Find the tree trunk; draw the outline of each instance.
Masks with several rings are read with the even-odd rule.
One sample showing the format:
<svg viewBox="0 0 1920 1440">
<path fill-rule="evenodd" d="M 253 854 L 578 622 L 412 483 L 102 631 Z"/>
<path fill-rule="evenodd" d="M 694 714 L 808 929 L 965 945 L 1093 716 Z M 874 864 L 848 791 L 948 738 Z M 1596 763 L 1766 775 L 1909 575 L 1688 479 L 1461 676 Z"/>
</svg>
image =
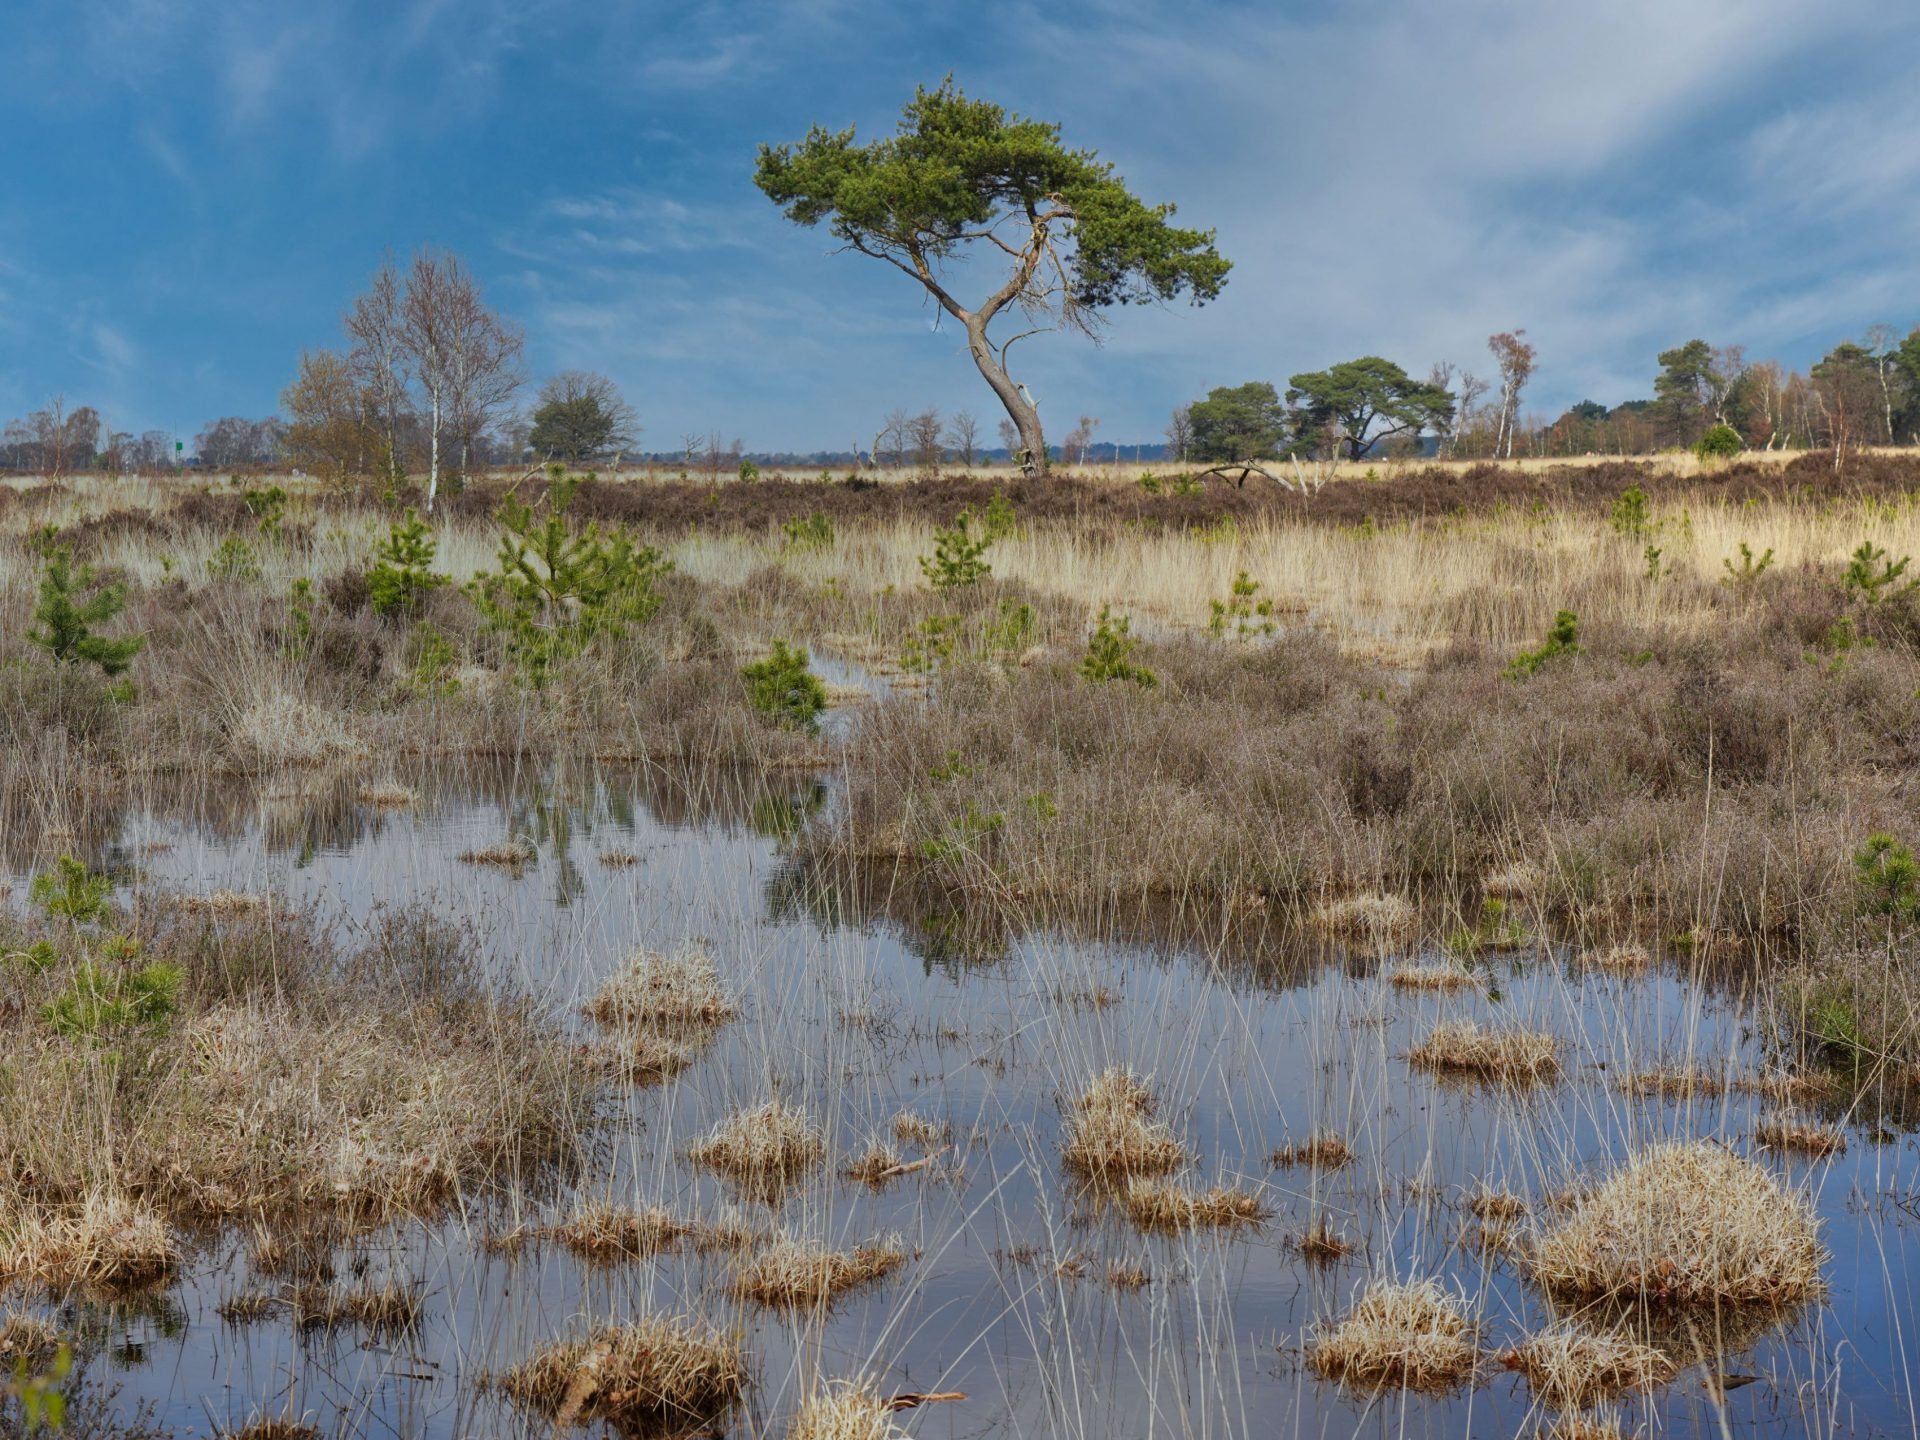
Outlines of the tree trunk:
<svg viewBox="0 0 1920 1440">
<path fill-rule="evenodd" d="M 439 473 L 440 426 L 440 399 L 437 391 L 432 394 L 430 453 L 430 472 L 425 507 L 428 514 L 432 513 L 436 496 Z"/>
<path fill-rule="evenodd" d="M 984 322 L 974 321 L 967 325 L 970 351 L 978 369 L 994 391 L 1020 435 L 1021 445 L 1028 457 L 1028 465 L 1034 474 L 1045 475 L 1049 469 L 1048 452 L 1037 409 L 1028 399 L 998 361 L 986 336 Z"/>
</svg>

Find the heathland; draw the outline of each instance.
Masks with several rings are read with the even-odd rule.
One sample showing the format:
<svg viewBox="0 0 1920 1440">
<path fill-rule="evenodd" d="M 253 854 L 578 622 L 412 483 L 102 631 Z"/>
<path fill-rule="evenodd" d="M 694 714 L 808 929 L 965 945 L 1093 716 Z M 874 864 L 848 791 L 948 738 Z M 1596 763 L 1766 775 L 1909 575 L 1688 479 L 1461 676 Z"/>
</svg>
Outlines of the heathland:
<svg viewBox="0 0 1920 1440">
<path fill-rule="evenodd" d="M 1911 1424 L 1897 1343 L 1842 1366 L 1826 1325 L 1909 1305 L 1899 1245 L 1920 1076 L 1920 831 L 1912 821 L 1920 752 L 1920 455 L 1886 452 L 1735 460 L 1350 467 L 1310 492 L 1138 471 L 732 480 L 552 473 L 474 478 L 437 495 L 287 477 L 22 480 L 0 488 L 0 849 L 14 883 L 0 935 L 0 1267 L 17 1388 L 65 1387 L 92 1434 L 169 1424 L 180 1396 L 136 1374 L 116 1404 L 91 1361 L 126 1315 L 179 1312 L 296 1348 L 359 1332 L 444 1373 L 430 1434 L 604 1422 L 627 1433 L 689 1433 L 742 1412 L 753 1434 L 1103 1433 L 1137 1400 L 1140 1433 L 1361 1428 L 1381 1403 L 1422 1433 L 1463 1433 L 1474 1392 L 1519 1433 L 1622 1434 L 1644 1420 L 1778 1433 Z M 221 1426 L 354 1428 L 339 1382 L 306 1371 L 292 1388 L 248 1377 Z"/>
</svg>

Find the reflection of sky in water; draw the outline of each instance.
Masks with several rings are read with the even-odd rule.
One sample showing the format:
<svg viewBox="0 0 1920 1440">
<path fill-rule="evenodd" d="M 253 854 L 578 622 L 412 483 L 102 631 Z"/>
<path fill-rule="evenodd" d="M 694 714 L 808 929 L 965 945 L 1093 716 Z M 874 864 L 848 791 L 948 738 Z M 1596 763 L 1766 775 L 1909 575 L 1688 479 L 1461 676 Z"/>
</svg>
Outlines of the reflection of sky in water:
<svg viewBox="0 0 1920 1440">
<path fill-rule="evenodd" d="M 202 806 L 209 823 L 149 816 L 129 821 L 115 849 L 160 889 L 253 891 L 317 905 L 353 928 L 378 905 L 424 902 L 472 921 L 503 972 L 570 1013 L 632 946 L 703 937 L 746 1002 L 744 1016 L 674 1085 L 634 1093 L 588 1195 L 712 1216 L 732 1197 L 680 1157 L 717 1118 L 776 1089 L 827 1121 L 831 1163 L 778 1216 L 793 1231 L 845 1245 L 895 1232 L 919 1255 L 901 1278 L 841 1301 L 823 1326 L 790 1321 L 732 1301 L 726 1261 L 679 1254 L 591 1273 L 555 1246 L 504 1259 L 473 1247 L 485 1218 L 378 1235 L 338 1257 L 342 1272 L 423 1280 L 429 1318 L 418 1336 L 391 1344 L 348 1330 L 296 1338 L 285 1321 L 226 1327 L 213 1306 L 249 1283 L 233 1238 L 209 1245 L 185 1283 L 147 1311 L 87 1316 L 120 1351 L 123 1402 L 149 1397 L 172 1424 L 235 1424 L 253 1411 L 310 1410 L 326 1432 L 439 1435 L 515 1433 L 526 1422 L 486 1400 L 471 1382 L 583 1318 L 618 1318 L 661 1305 L 744 1321 L 756 1378 L 740 1433 L 776 1432 L 810 1375 L 877 1374 L 892 1389 L 965 1389 L 969 1400 L 918 1415 L 916 1435 L 1524 1434 L 1534 1425 L 1525 1384 L 1502 1373 L 1454 1401 L 1347 1397 L 1303 1374 L 1296 1345 L 1310 1322 L 1337 1312 L 1368 1274 L 1439 1275 L 1470 1296 L 1495 1349 L 1542 1321 L 1541 1303 L 1498 1254 L 1483 1247 L 1462 1198 L 1481 1179 L 1536 1196 L 1626 1146 L 1671 1133 L 1749 1134 L 1759 1103 L 1738 1093 L 1681 1105 L 1623 1098 L 1610 1078 L 1684 1053 L 1754 1069 L 1752 1041 L 1728 1003 L 1666 976 L 1631 981 L 1500 961 L 1499 999 L 1399 995 L 1366 963 L 1289 967 L 1209 963 L 1205 948 L 1028 936 L 985 964 L 953 963 L 952 919 L 826 927 L 813 916 L 873 906 L 870 894 L 805 901 L 771 839 L 823 798 L 813 782 L 598 780 L 581 773 L 544 784 L 434 790 L 413 810 L 378 813 L 322 786 L 277 800 Z M 1729 1362 L 1760 1381 L 1728 1392 L 1724 1421 L 1732 1433 L 1780 1435 L 1839 1432 L 1912 1434 L 1904 1353 L 1916 1319 L 1903 1199 L 1914 1193 L 1912 1138 L 1878 1146 L 1857 1129 L 1847 1154 L 1816 1178 L 1832 1251 L 1833 1299 Z M 1152 1075 L 1171 1121 L 1199 1157 L 1188 1180 L 1263 1186 L 1275 1220 L 1252 1235 L 1149 1238 L 1075 1194 L 1058 1169 L 1058 1095 L 1116 1061 Z M 1567 1080 L 1527 1097 L 1436 1083 L 1404 1062 L 1417 1035 L 1446 1013 L 1528 1020 L 1572 1040 Z M 908 1177 L 877 1196 L 833 1173 L 905 1109 L 952 1121 L 960 1167 Z M 1360 1159 L 1333 1175 L 1268 1167 L 1270 1151 L 1325 1124 L 1346 1134 Z M 1695 1369 L 1654 1400 L 1660 1427 L 1718 1435 L 1723 1421 Z M 1321 1217 L 1361 1248 L 1347 1262 L 1316 1270 L 1284 1243 Z M 513 833 L 534 841 L 540 858 L 518 877 L 457 859 Z M 1078 1281 L 1006 1257 L 1026 1246 L 1090 1262 Z M 1153 1281 L 1132 1295 L 1103 1283 L 1109 1263 L 1140 1263 Z M 1106 1009 L 1083 1003 L 1097 986 L 1115 995 Z M 629 868 L 600 863 L 609 851 L 638 857 Z"/>
</svg>

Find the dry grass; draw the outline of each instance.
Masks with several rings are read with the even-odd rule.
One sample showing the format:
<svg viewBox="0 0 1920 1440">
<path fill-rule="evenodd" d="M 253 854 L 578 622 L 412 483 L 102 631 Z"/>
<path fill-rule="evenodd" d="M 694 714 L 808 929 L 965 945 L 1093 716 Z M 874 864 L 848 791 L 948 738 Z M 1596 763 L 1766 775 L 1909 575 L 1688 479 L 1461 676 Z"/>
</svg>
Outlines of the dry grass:
<svg viewBox="0 0 1920 1440">
<path fill-rule="evenodd" d="M 228 727 L 230 741 L 241 756 L 266 767 L 319 766 L 364 755 L 368 747 L 352 733 L 343 718 L 288 691 L 270 691 L 234 713 Z"/>
<path fill-rule="evenodd" d="M 695 1228 L 659 1206 L 636 1210 L 597 1202 L 581 1207 L 570 1219 L 549 1232 L 574 1254 L 601 1263 L 647 1257 L 669 1249 Z"/>
<path fill-rule="evenodd" d="M 639 865 L 639 856 L 630 851 L 618 850 L 601 851 L 597 860 L 603 867 L 617 869 L 633 867 Z"/>
<path fill-rule="evenodd" d="M 537 859 L 538 853 L 535 847 L 525 840 L 516 837 L 461 853 L 458 858 L 465 863 L 504 870 L 518 874 Z"/>
<path fill-rule="evenodd" d="M 1482 880 L 1482 890 L 1485 895 L 1502 899 L 1525 899 L 1537 896 L 1545 886 L 1545 876 L 1539 866 L 1531 862 L 1520 861 L 1489 874 Z"/>
<path fill-rule="evenodd" d="M 390 1281 L 379 1285 L 361 1285 L 337 1292 L 318 1287 L 301 1287 L 290 1295 L 297 1329 L 334 1329 L 352 1325 L 385 1334 L 417 1330 L 424 1312 L 424 1297 L 418 1285 Z"/>
<path fill-rule="evenodd" d="M 0 1370 L 11 1371 L 16 1363 L 23 1361 L 31 1368 L 51 1359 L 57 1352 L 62 1342 L 59 1331 L 47 1320 L 30 1312 L 10 1307 L 0 1317 Z"/>
<path fill-rule="evenodd" d="M 625 1083 L 643 1086 L 658 1084 L 674 1077 L 690 1065 L 713 1038 L 711 1028 L 675 1034 L 648 1027 L 640 1027 L 620 1034 L 599 1047 L 598 1053 L 608 1069 Z"/>
<path fill-rule="evenodd" d="M 1540 1440 L 1627 1440 L 1627 1432 L 1619 1415 L 1603 1413 L 1591 1416 L 1576 1414 L 1565 1414 L 1557 1416 L 1539 1431 Z"/>
<path fill-rule="evenodd" d="M 1475 985 L 1479 982 L 1472 973 L 1457 964 L 1444 963 L 1407 963 L 1396 968 L 1389 974 L 1389 981 L 1395 988 L 1418 991 L 1447 992 Z"/>
<path fill-rule="evenodd" d="M 893 1117 L 891 1127 L 895 1139 L 901 1143 L 931 1150 L 949 1142 L 952 1132 L 951 1125 L 943 1120 L 935 1120 L 909 1112 L 900 1112 Z"/>
<path fill-rule="evenodd" d="M 1510 1223 L 1524 1216 L 1529 1208 L 1523 1198 L 1508 1191 L 1493 1189 L 1481 1184 L 1468 1199 L 1467 1208 L 1476 1218 L 1493 1223 Z"/>
<path fill-rule="evenodd" d="M 710 1026 L 723 1024 L 737 1016 L 737 1005 L 721 983 L 713 957 L 700 947 L 688 946 L 672 954 L 645 949 L 636 950 L 602 986 L 586 1008 L 591 1017 L 607 1025 Z"/>
<path fill-rule="evenodd" d="M 904 1264 L 907 1256 L 897 1240 L 871 1242 L 848 1253 L 824 1248 L 783 1235 L 749 1261 L 736 1279 L 736 1292 L 743 1297 L 771 1308 L 804 1309 L 824 1307 L 849 1289 L 881 1280 Z"/>
<path fill-rule="evenodd" d="M 1584 1409 L 1634 1391 L 1649 1390 L 1671 1379 L 1678 1367 L 1661 1351 L 1627 1337 L 1563 1322 L 1529 1338 L 1500 1357 L 1504 1366 L 1524 1374 L 1541 1402 L 1558 1409 Z"/>
<path fill-rule="evenodd" d="M 845 1168 L 844 1173 L 848 1178 L 872 1188 L 878 1189 L 902 1174 L 903 1160 L 900 1152 L 890 1145 L 876 1141 Z"/>
<path fill-rule="evenodd" d="M 1108 1177 L 1171 1172 L 1187 1160 L 1187 1152 L 1168 1126 L 1152 1118 L 1157 1103 L 1146 1083 L 1122 1067 L 1113 1067 L 1099 1074 L 1073 1103 L 1065 1129 L 1063 1157 L 1069 1167 L 1088 1176 Z"/>
<path fill-rule="evenodd" d="M 738 1112 L 717 1124 L 711 1134 L 688 1150 L 689 1158 L 757 1194 L 777 1194 L 822 1160 L 825 1146 L 818 1126 L 807 1113 L 776 1099 L 754 1109 Z"/>
<path fill-rule="evenodd" d="M 698 1321 L 654 1316 L 630 1324 L 600 1329 L 587 1336 L 549 1344 L 496 1379 L 495 1386 L 516 1404 L 554 1419 L 556 1431 L 576 1423 L 603 1422 L 625 1433 L 676 1431 L 714 1423 L 738 1401 L 748 1377 L 739 1339 Z"/>
<path fill-rule="evenodd" d="M 1755 1127 L 1754 1138 L 1756 1143 L 1771 1150 L 1820 1158 L 1830 1157 L 1845 1150 L 1847 1142 L 1844 1130 L 1837 1126 L 1822 1124 L 1791 1115 L 1776 1115 L 1764 1119 Z"/>
<path fill-rule="evenodd" d="M 1145 1288 L 1151 1281 L 1150 1271 L 1136 1262 L 1115 1262 L 1108 1267 L 1106 1282 L 1109 1288 L 1124 1292 L 1135 1292 Z"/>
<path fill-rule="evenodd" d="M 360 789 L 358 797 L 362 804 L 383 809 L 399 809 L 410 808 L 418 802 L 418 795 L 413 789 L 398 782 L 389 780 L 367 784 Z"/>
<path fill-rule="evenodd" d="M 1305 1141 L 1276 1149 L 1269 1158 L 1271 1165 L 1278 1167 L 1305 1165 L 1315 1169 L 1335 1169 L 1346 1165 L 1354 1159 L 1356 1153 L 1348 1142 L 1338 1133 L 1330 1130 L 1319 1130 L 1312 1133 Z"/>
<path fill-rule="evenodd" d="M 1120 1198 L 1133 1223 L 1148 1230 L 1180 1231 L 1202 1228 L 1227 1228 L 1261 1224 L 1272 1213 L 1256 1194 L 1234 1188 L 1216 1187 L 1202 1191 L 1183 1186 L 1169 1178 L 1137 1177 L 1129 1181 Z"/>
<path fill-rule="evenodd" d="M 255 1415 L 236 1429 L 218 1432 L 224 1440 L 321 1440 L 323 1433 L 318 1426 L 308 1422 L 305 1417 Z"/>
<path fill-rule="evenodd" d="M 1677 1063 L 1634 1072 L 1622 1077 L 1617 1084 L 1626 1094 L 1641 1096 L 1656 1096 L 1671 1100 L 1720 1095 L 1726 1089 L 1723 1080 L 1717 1075 L 1696 1064 Z"/>
<path fill-rule="evenodd" d="M 267 897 L 223 888 L 206 894 L 181 894 L 170 897 L 170 902 L 184 913 L 232 916 L 266 909 L 269 904 Z"/>
<path fill-rule="evenodd" d="M 867 1383 L 839 1382 L 809 1397 L 801 1406 L 787 1432 L 787 1440 L 902 1440 L 906 1433 L 893 1422 L 894 1407 Z"/>
<path fill-rule="evenodd" d="M 1431 1280 L 1411 1285 L 1377 1279 L 1370 1282 L 1351 1311 L 1337 1325 L 1317 1329 L 1307 1349 L 1307 1364 L 1319 1376 L 1367 1390 L 1392 1387 L 1437 1394 L 1457 1387 L 1472 1377 L 1476 1361 L 1475 1333 L 1460 1301 Z"/>
<path fill-rule="evenodd" d="M 1418 929 L 1418 910 L 1403 895 L 1366 892 L 1321 903 L 1310 912 L 1309 922 L 1323 933 L 1380 946 L 1410 938 Z"/>
<path fill-rule="evenodd" d="M 1818 1238 L 1818 1221 L 1805 1195 L 1790 1191 L 1764 1169 L 1709 1141 L 1665 1143 L 1639 1152 L 1577 1204 L 1565 1222 L 1534 1237 L 1524 1261 L 1536 1281 L 1553 1293 L 1586 1298 L 1625 1298 L 1682 1305 L 1787 1305 L 1818 1293 L 1826 1253 Z"/>
<path fill-rule="evenodd" d="M 1644 973 L 1652 967 L 1653 957 L 1645 947 L 1637 944 L 1624 944 L 1611 947 L 1603 951 L 1590 952 L 1584 957 L 1588 965 L 1619 975 L 1636 975 Z"/>
<path fill-rule="evenodd" d="M 1558 1074 L 1558 1040 L 1550 1034 L 1513 1027 L 1486 1027 L 1474 1021 L 1442 1022 L 1408 1054 L 1411 1063 L 1443 1074 L 1522 1084 L 1544 1081 Z"/>
<path fill-rule="evenodd" d="M 1343 1258 L 1354 1250 L 1354 1246 L 1334 1229 L 1326 1216 L 1322 1215 L 1304 1231 L 1293 1239 L 1292 1244 L 1306 1260 L 1318 1264 L 1328 1264 Z"/>
<path fill-rule="evenodd" d="M 95 1189 L 75 1206 L 42 1209 L 27 1202 L 0 1200 L 0 1233 L 8 1242 L 0 1253 L 0 1278 L 26 1279 L 49 1285 L 80 1285 L 115 1291 L 143 1287 L 167 1277 L 178 1267 L 182 1252 L 166 1216 L 150 1202 L 115 1189 Z"/>
</svg>

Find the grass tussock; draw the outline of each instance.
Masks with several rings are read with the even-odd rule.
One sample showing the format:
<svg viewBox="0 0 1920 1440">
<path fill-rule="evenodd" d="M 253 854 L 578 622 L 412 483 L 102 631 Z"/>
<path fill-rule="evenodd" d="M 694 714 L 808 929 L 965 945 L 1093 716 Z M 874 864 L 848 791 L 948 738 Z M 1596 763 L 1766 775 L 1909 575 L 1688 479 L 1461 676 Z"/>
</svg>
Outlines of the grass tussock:
<svg viewBox="0 0 1920 1440">
<path fill-rule="evenodd" d="M 1489 1027 L 1474 1021 L 1441 1023 L 1408 1054 L 1414 1065 L 1445 1075 L 1476 1078 L 1512 1084 L 1526 1084 L 1552 1079 L 1559 1071 L 1558 1040 L 1550 1034 L 1516 1027 Z"/>
<path fill-rule="evenodd" d="M 1477 1364 L 1475 1334 L 1460 1301 L 1432 1281 L 1408 1284 L 1384 1280 L 1370 1282 L 1353 1308 L 1335 1325 L 1317 1330 L 1307 1349 L 1307 1362 L 1317 1376 L 1363 1389 L 1399 1388 L 1426 1393 L 1442 1393 L 1469 1381 Z"/>
<path fill-rule="evenodd" d="M 871 1242 L 849 1252 L 826 1249 L 783 1235 L 745 1264 L 736 1280 L 736 1293 L 768 1308 L 807 1309 L 824 1307 L 850 1289 L 876 1282 L 897 1270 L 907 1258 L 897 1239 Z"/>
<path fill-rule="evenodd" d="M 549 1232 L 574 1254 L 601 1264 L 646 1257 L 668 1250 L 693 1231 L 694 1226 L 658 1206 L 639 1210 L 599 1203 L 583 1206 L 568 1220 Z"/>
<path fill-rule="evenodd" d="M 11 1370 L 16 1363 L 23 1362 L 31 1369 L 53 1358 L 62 1343 L 59 1331 L 47 1320 L 28 1311 L 11 1308 L 0 1314 L 0 1369 Z"/>
<path fill-rule="evenodd" d="M 1610 947 L 1604 950 L 1589 952 L 1585 957 L 1587 965 L 1616 975 L 1629 976 L 1644 974 L 1652 968 L 1654 958 L 1645 946 L 1629 943 Z"/>
<path fill-rule="evenodd" d="M 930 1150 L 948 1144 L 952 1134 L 951 1124 L 944 1120 L 936 1120 L 909 1112 L 900 1112 L 893 1117 L 891 1124 L 893 1135 L 899 1143 Z"/>
<path fill-rule="evenodd" d="M 463 863 L 508 871 L 516 875 L 538 859 L 536 847 L 524 840 L 516 837 L 463 852 L 458 857 Z"/>
<path fill-rule="evenodd" d="M 1716 1096 L 1724 1092 L 1725 1084 L 1721 1077 L 1699 1065 L 1682 1063 L 1662 1066 L 1634 1072 L 1622 1077 L 1618 1083 L 1621 1090 L 1629 1095 L 1676 1100 Z"/>
<path fill-rule="evenodd" d="M 396 781 L 390 780 L 370 783 L 362 787 L 358 793 L 360 803 L 378 809 L 407 809 L 418 803 L 418 793 L 411 788 Z"/>
<path fill-rule="evenodd" d="M 739 1399 L 748 1377 L 739 1338 L 697 1321 L 655 1316 L 548 1345 L 495 1379 L 495 1387 L 510 1400 L 535 1413 L 552 1417 L 557 1431 L 574 1424 L 600 1422 L 626 1433 L 674 1432 L 711 1424 L 723 1417 Z"/>
<path fill-rule="evenodd" d="M 1536 1236 L 1523 1257 L 1534 1279 L 1552 1293 L 1581 1298 L 1622 1298 L 1679 1305 L 1778 1306 L 1805 1300 L 1819 1292 L 1825 1255 L 1811 1203 L 1762 1168 L 1710 1141 L 1664 1143 L 1641 1151 L 1578 1202 L 1563 1223 Z"/>
<path fill-rule="evenodd" d="M 1272 1214 L 1257 1194 L 1222 1186 L 1199 1191 L 1164 1177 L 1137 1177 L 1129 1181 L 1120 1198 L 1127 1213 L 1135 1224 L 1146 1230 L 1181 1231 L 1203 1228 L 1230 1228 L 1259 1225 Z"/>
<path fill-rule="evenodd" d="M 601 851 L 596 859 L 603 867 L 611 869 L 623 869 L 635 867 L 639 864 L 639 856 L 631 851 L 619 850 Z"/>
<path fill-rule="evenodd" d="M 266 909 L 270 903 L 266 896 L 223 888 L 206 894 L 182 894 L 171 898 L 171 903 L 185 913 L 224 916 L 240 915 Z"/>
<path fill-rule="evenodd" d="M 81 1285 L 112 1291 L 142 1288 L 168 1277 L 180 1264 L 181 1249 L 168 1219 L 151 1201 L 104 1187 L 88 1194 L 77 1205 L 42 1208 L 28 1202 L 0 1201 L 0 1234 L 7 1241 L 0 1251 L 0 1278 L 28 1280 L 52 1286 Z"/>
<path fill-rule="evenodd" d="M 1189 1157 L 1169 1126 L 1153 1118 L 1157 1102 L 1145 1082 L 1122 1067 L 1112 1067 L 1098 1075 L 1073 1102 L 1065 1129 L 1063 1157 L 1069 1168 L 1088 1176 L 1109 1177 L 1170 1172 L 1180 1167 Z"/>
<path fill-rule="evenodd" d="M 1146 1287 L 1151 1281 L 1150 1272 L 1143 1266 L 1135 1262 L 1115 1262 L 1109 1266 L 1106 1277 L 1108 1288 L 1125 1293 L 1136 1292 Z"/>
<path fill-rule="evenodd" d="M 606 1025 L 717 1026 L 732 1020 L 738 1013 L 734 1000 L 722 984 L 715 961 L 703 948 L 688 946 L 671 954 L 645 949 L 637 950 L 603 985 L 587 1006 L 588 1015 Z"/>
<path fill-rule="evenodd" d="M 1524 1375 L 1540 1400 L 1553 1408 L 1567 1410 L 1585 1409 L 1634 1391 L 1648 1391 L 1672 1378 L 1678 1367 L 1660 1350 L 1621 1334 L 1598 1331 L 1563 1321 L 1504 1353 L 1500 1363 Z"/>
<path fill-rule="evenodd" d="M 1775 1115 L 1763 1119 L 1755 1128 L 1754 1141 L 1769 1150 L 1817 1158 L 1825 1158 L 1844 1152 L 1847 1143 L 1845 1131 L 1836 1125 L 1822 1124 L 1791 1115 Z"/>
<path fill-rule="evenodd" d="M 824 1155 L 824 1144 L 819 1127 L 806 1112 L 776 1099 L 761 1106 L 736 1113 L 717 1124 L 711 1133 L 689 1150 L 689 1158 L 757 1194 L 777 1193 L 818 1164 Z"/>
<path fill-rule="evenodd" d="M 1376 892 L 1365 892 L 1319 903 L 1309 913 L 1309 923 L 1316 929 L 1331 936 L 1378 946 L 1407 940 L 1417 932 L 1419 920 L 1417 908 L 1403 895 Z"/>
<path fill-rule="evenodd" d="M 1396 988 L 1403 990 L 1446 993 L 1479 984 L 1476 977 L 1460 965 L 1441 962 L 1437 963 L 1409 963 L 1397 967 L 1389 974 L 1389 983 Z"/>
<path fill-rule="evenodd" d="M 905 1173 L 902 1155 L 896 1148 L 883 1142 L 876 1141 L 847 1165 L 844 1171 L 846 1177 L 876 1190 Z"/>
<path fill-rule="evenodd" d="M 1309 1262 L 1317 1264 L 1329 1264 L 1343 1258 L 1354 1250 L 1353 1244 L 1335 1230 L 1327 1217 L 1323 1215 L 1292 1240 L 1294 1247 Z"/>
<path fill-rule="evenodd" d="M 1356 1159 L 1356 1152 L 1339 1132 L 1322 1129 L 1314 1132 L 1303 1142 L 1278 1148 L 1269 1156 L 1269 1163 L 1276 1167 L 1307 1166 L 1316 1170 L 1341 1168 Z"/>
<path fill-rule="evenodd" d="M 643 1087 L 660 1084 L 675 1077 L 692 1064 L 713 1037 L 711 1029 L 671 1034 L 648 1026 L 618 1033 L 599 1047 L 598 1052 L 606 1070 L 624 1083 Z"/>
<path fill-rule="evenodd" d="M 788 1440 L 902 1440 L 906 1433 L 894 1423 L 895 1407 L 865 1382 L 839 1382 L 807 1398 L 800 1408 L 787 1432 Z"/>
<path fill-rule="evenodd" d="M 305 1417 L 256 1415 L 250 1418 L 237 1428 L 219 1432 L 223 1440 L 321 1440 L 323 1433 L 319 1427 L 307 1421 Z"/>
<path fill-rule="evenodd" d="M 1467 1208 L 1475 1217 L 1485 1222 L 1503 1224 L 1518 1220 L 1528 1212 L 1528 1205 L 1522 1197 L 1506 1190 L 1492 1188 L 1482 1184 L 1468 1197 Z"/>
</svg>

